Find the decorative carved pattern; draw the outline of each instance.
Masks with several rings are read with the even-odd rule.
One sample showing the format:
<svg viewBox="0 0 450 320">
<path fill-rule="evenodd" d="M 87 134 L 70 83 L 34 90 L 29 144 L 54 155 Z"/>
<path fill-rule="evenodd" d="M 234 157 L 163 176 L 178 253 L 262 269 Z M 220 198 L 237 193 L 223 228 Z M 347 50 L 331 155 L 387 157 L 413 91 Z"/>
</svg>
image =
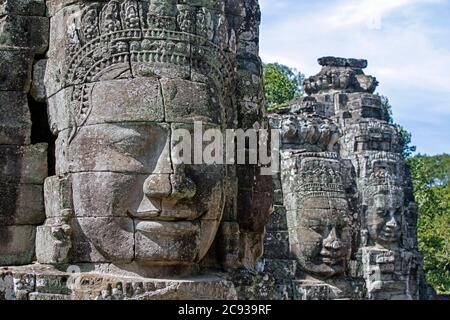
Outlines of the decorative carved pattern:
<svg viewBox="0 0 450 320">
<path fill-rule="evenodd" d="M 146 23 L 150 28 L 141 28 L 144 24 L 138 13 L 143 11 L 136 0 L 128 0 L 122 3 L 114 0 L 101 7 L 98 3 L 87 7 L 82 14 L 81 24 L 78 28 L 81 42 L 72 49 L 72 58 L 68 64 L 65 72 L 66 86 L 75 85 L 82 85 L 84 89 L 74 93 L 73 100 L 79 102 L 75 109 L 76 123 L 79 127 L 85 122 L 89 114 L 89 101 L 90 83 L 97 81 L 106 73 L 113 69 L 122 68 L 127 71 L 133 63 L 142 63 L 146 64 L 161 63 L 189 67 L 208 77 L 224 92 L 230 88 L 234 73 L 234 67 L 226 52 L 228 44 L 228 34 L 225 17 L 221 14 L 214 30 L 214 23 L 208 10 L 204 8 L 197 9 L 197 15 L 191 6 L 178 6 L 178 13 L 175 25 L 178 25 L 178 30 L 172 26 L 172 19 L 152 14 L 149 8 Z M 195 34 L 196 30 L 200 30 L 199 34 Z"/>
</svg>

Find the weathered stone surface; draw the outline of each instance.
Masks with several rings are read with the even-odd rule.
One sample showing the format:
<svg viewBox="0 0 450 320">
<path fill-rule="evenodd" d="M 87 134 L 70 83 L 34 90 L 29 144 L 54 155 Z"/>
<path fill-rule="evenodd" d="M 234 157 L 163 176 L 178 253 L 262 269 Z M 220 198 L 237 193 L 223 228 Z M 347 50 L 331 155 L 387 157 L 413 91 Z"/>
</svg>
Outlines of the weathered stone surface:
<svg viewBox="0 0 450 320">
<path fill-rule="evenodd" d="M 67 262 L 68 255 L 71 248 L 70 234 L 71 230 L 70 226 L 66 224 L 57 224 L 51 225 L 47 221 L 46 225 L 37 227 L 36 236 L 36 257 L 38 262 L 44 264 L 58 264 Z"/>
<path fill-rule="evenodd" d="M 179 79 L 167 80 L 161 80 L 166 116 L 166 121 L 171 122 L 189 122 L 200 121 L 208 123 L 220 124 L 222 116 L 221 114 L 222 110 L 217 92 L 214 92 L 214 89 L 204 84 Z"/>
<path fill-rule="evenodd" d="M 363 59 L 351 59 L 345 58 L 333 57 L 329 56 L 331 57 L 323 57 L 318 59 L 318 61 L 321 66 L 342 67 L 349 67 L 353 68 L 362 69 L 366 68 L 368 65 L 368 61 Z"/>
<path fill-rule="evenodd" d="M 164 117 L 163 101 L 160 93 L 161 91 L 158 79 L 154 77 L 148 78 L 121 80 L 104 81 L 89 85 L 88 88 L 80 86 L 69 87 L 60 91 L 49 98 L 49 104 L 48 108 L 51 127 L 52 131 L 57 132 L 78 125 L 89 125 L 109 123 L 144 122 L 161 122 Z M 74 96 L 79 97 L 84 96 L 85 103 L 75 103 L 73 100 Z M 74 117 L 74 112 L 72 108 L 81 112 Z M 149 95 L 142 95 L 141 92 L 147 92 Z M 90 114 L 87 119 L 83 114 Z"/>
<path fill-rule="evenodd" d="M 0 46 L 11 46 L 29 49 L 30 50 L 35 53 L 40 54 L 44 53 L 48 46 L 49 19 L 45 17 L 29 16 L 7 15 L 0 18 Z"/>
<path fill-rule="evenodd" d="M 265 252 L 265 256 L 268 258 L 277 259 L 288 259 L 291 257 L 289 245 L 289 235 L 287 231 L 280 231 L 276 232 L 268 231 L 265 238 L 264 248 Z"/>
<path fill-rule="evenodd" d="M 191 161 L 180 163 L 180 157 L 192 152 L 192 148 L 177 154 L 176 136 L 180 129 L 198 141 L 193 122 L 199 120 L 206 123 L 200 133 L 208 129 L 223 129 L 225 124 L 252 123 L 262 118 L 262 68 L 257 53 L 259 14 L 257 2 L 228 2 L 219 0 L 185 4 L 143 1 L 96 2 L 88 6 L 82 1 L 52 1 L 48 2 L 50 19 L 50 39 L 45 77 L 51 131 L 58 136 L 56 144 L 56 176 L 48 179 L 45 188 L 47 220 L 37 235 L 44 240 L 55 244 L 43 245 L 39 260 L 54 264 L 62 260 L 70 243 L 67 260 L 88 263 L 107 262 L 129 264 L 133 259 L 147 271 L 167 265 L 198 268 L 214 243 L 226 203 L 230 204 L 230 214 L 239 231 L 239 243 L 234 243 L 230 250 L 237 250 L 234 268 L 244 265 L 250 267 L 261 253 L 261 238 L 271 205 L 271 188 L 259 188 L 270 184 L 260 181 L 247 190 L 247 201 L 240 202 L 240 207 L 245 216 L 234 213 L 238 187 L 230 183 L 239 173 L 222 165 L 192 165 Z M 238 114 L 234 87 L 246 83 L 238 98 L 252 106 L 252 111 Z M 253 170 L 239 181 L 252 180 L 260 172 Z M 220 265 L 222 260 L 211 252 L 212 265 Z M 111 240 L 111 233 L 119 235 L 122 240 Z M 226 234 L 224 241 L 228 240 L 236 235 Z"/>
<path fill-rule="evenodd" d="M 44 16 L 46 11 L 45 0 L 0 0 L 0 15 L 9 14 L 29 16 Z"/>
<path fill-rule="evenodd" d="M 304 300 L 355 299 L 410 300 L 419 298 L 421 257 L 417 248 L 416 219 L 405 218 L 417 215 L 409 184 L 410 178 L 405 170 L 400 133 L 388 121 L 388 114 L 379 97 L 372 93 L 378 84 L 374 77 L 364 75 L 362 69 L 368 66 L 365 60 L 326 57 L 318 60 L 323 67 L 319 74 L 305 80 L 305 91 L 312 96 L 292 101 L 290 106 L 270 116 L 271 125 L 281 131 L 281 174 L 274 177 L 276 213 L 265 240 L 265 259 L 260 268 L 265 272 L 276 274 L 275 285 L 292 287 L 290 299 Z M 274 234 L 288 233 L 281 243 L 274 246 Z M 279 249 L 287 247 L 292 257 L 277 256 Z M 284 267 L 294 260 L 298 266 L 292 274 Z M 279 267 L 275 272 L 273 266 Z"/>
<path fill-rule="evenodd" d="M 271 231 L 282 230 L 287 230 L 288 226 L 287 227 L 286 209 L 281 205 L 276 205 L 275 204 L 273 213 L 271 215 L 269 222 L 267 226 L 267 230 Z"/>
<path fill-rule="evenodd" d="M 46 179 L 44 185 L 45 211 L 47 218 L 69 218 L 73 214 L 72 189 L 71 182 L 69 178 L 61 178 L 57 176 L 53 176 Z"/>
<path fill-rule="evenodd" d="M 185 279 L 149 279 L 136 276 L 132 277 L 125 277 L 118 274 L 105 274 L 93 272 L 73 273 L 62 272 L 48 266 L 35 265 L 20 267 L 11 267 L 6 270 L 0 268 L 0 300 L 233 300 L 237 299 L 237 292 L 232 282 L 219 275 L 202 275 L 195 277 L 189 277 Z"/>
<path fill-rule="evenodd" d="M 27 92 L 29 88 L 31 79 L 32 59 L 32 53 L 28 50 L 19 50 L 15 48 L 14 49 L 10 48 L 0 47 L 0 91 L 20 91 Z M 13 64 L 14 68 L 10 68 Z"/>
<path fill-rule="evenodd" d="M 29 300 L 38 301 L 58 301 L 71 300 L 70 297 L 71 296 L 60 294 L 54 294 L 35 292 L 33 292 L 29 294 L 28 298 Z"/>
<path fill-rule="evenodd" d="M 281 132 L 281 172 L 273 177 L 263 176 L 259 165 L 207 164 L 197 145 L 179 149 L 180 132 L 198 143 L 207 129 L 265 128 L 262 61 L 258 58 L 260 12 L 257 0 L 131 1 L 48 0 L 47 11 L 42 0 L 0 0 L 0 207 L 0 265 L 31 264 L 36 250 L 37 265 L 0 269 L 0 299 L 37 300 L 100 299 L 110 300 L 153 299 L 417 299 L 424 287 L 416 233 L 417 207 L 413 201 L 409 178 L 403 159 L 400 133 L 388 121 L 388 112 L 374 92 L 379 82 L 363 72 L 367 60 L 326 57 L 319 59 L 320 73 L 304 81 L 305 90 L 310 96 L 300 98 L 271 116 L 270 124 Z M 42 184 L 48 174 L 46 144 L 30 145 L 31 141 L 46 139 L 44 125 L 33 112 L 33 138 L 26 93 L 36 102 L 47 103 L 51 131 L 57 138 L 55 152 L 55 176 L 46 179 L 43 193 Z M 226 268 L 226 279 L 206 275 L 191 279 L 186 275 Z M 51 265 L 69 265 L 74 274 L 54 270 Z M 193 122 L 204 121 L 204 126 L 198 130 Z M 35 62 L 37 53 L 49 58 Z M 177 275 L 178 280 L 165 279 Z M 209 140 L 199 146 L 209 146 Z"/>
<path fill-rule="evenodd" d="M 2 245 L 0 247 L 0 266 L 6 266 L 23 265 L 31 263 L 34 255 L 35 242 L 34 244 L 35 236 L 35 226 L 0 226 L 0 240 Z"/>
<path fill-rule="evenodd" d="M 3 181 L 10 180 L 26 184 L 42 184 L 47 175 L 47 143 L 35 144 L 37 145 L 23 146 L 0 145 L 0 177 Z"/>
<path fill-rule="evenodd" d="M 56 169 L 57 173 L 81 172 L 85 171 L 104 172 L 143 173 L 171 173 L 172 169 L 169 150 L 170 136 L 169 126 L 162 124 L 149 124 L 120 123 L 116 124 L 104 124 L 81 127 L 73 139 L 71 130 L 66 130 L 60 133 L 56 142 Z"/>
<path fill-rule="evenodd" d="M 45 72 L 47 64 L 48 59 L 40 59 L 33 65 L 32 78 L 32 83 L 30 93 L 34 100 L 38 102 L 45 103 L 47 99 L 45 86 L 44 81 Z"/>
<path fill-rule="evenodd" d="M 42 223 L 45 219 L 43 194 L 42 185 L 24 184 L 19 184 L 11 182 L 0 181 L 0 192 L 2 195 L 2 200 L 0 203 L 0 226 L 27 225 L 36 225 Z"/>
<path fill-rule="evenodd" d="M 186 221 L 174 222 L 152 221 L 135 221 L 136 237 L 136 260 L 149 262 L 180 261 L 190 263 L 194 262 L 200 248 L 200 241 L 199 236 L 201 227 L 198 223 Z"/>
<path fill-rule="evenodd" d="M 295 277 L 297 268 L 297 264 L 295 260 L 287 259 L 283 260 L 276 257 L 276 259 L 270 259 L 266 258 L 262 260 L 263 266 L 263 270 L 267 273 L 274 277 L 277 281 L 281 282 L 286 280 L 291 279 Z"/>
<path fill-rule="evenodd" d="M 82 218 L 72 219 L 69 223 L 71 230 L 71 234 L 72 248 L 69 254 L 69 259 L 72 263 L 89 262 L 113 262 L 122 263 L 131 262 L 134 258 L 134 228 L 132 219 L 128 218 L 119 218 L 95 217 L 93 218 Z"/>
<path fill-rule="evenodd" d="M 25 145 L 30 143 L 31 127 L 31 117 L 25 93 L 10 91 L 0 91 L 0 145 L 4 144 L 7 145 Z"/>
<path fill-rule="evenodd" d="M 367 61 L 363 60 L 328 57 L 319 59 L 319 62 L 323 67 L 320 73 L 305 80 L 304 84 L 305 90 L 308 94 L 324 94 L 326 93 L 331 94 L 341 92 L 349 93 L 353 92 L 370 93 L 374 92 L 378 84 L 378 83 L 375 77 L 365 75 L 362 71 L 363 68 L 367 67 Z"/>
</svg>

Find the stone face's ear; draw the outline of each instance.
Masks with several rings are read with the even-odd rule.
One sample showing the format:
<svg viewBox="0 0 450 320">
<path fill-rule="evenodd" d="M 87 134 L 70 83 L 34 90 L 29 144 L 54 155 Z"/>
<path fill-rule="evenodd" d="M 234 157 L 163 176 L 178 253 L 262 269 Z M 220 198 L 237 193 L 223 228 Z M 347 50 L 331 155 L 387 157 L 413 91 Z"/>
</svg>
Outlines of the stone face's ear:
<svg viewBox="0 0 450 320">
<path fill-rule="evenodd" d="M 57 176 L 53 176 L 46 179 L 44 186 L 44 191 L 46 214 L 46 221 L 44 225 L 37 228 L 36 239 L 36 255 L 38 263 L 47 264 L 56 264 L 67 263 L 69 251 L 72 247 L 71 238 L 71 229 L 70 224 L 73 217 L 72 189 L 70 176 L 62 178 Z"/>
<path fill-rule="evenodd" d="M 57 176 L 48 177 L 45 181 L 44 188 L 46 219 L 58 218 L 68 219 L 72 218 L 73 212 L 72 188 L 71 183 L 71 179 L 70 175 L 62 178 Z"/>
</svg>

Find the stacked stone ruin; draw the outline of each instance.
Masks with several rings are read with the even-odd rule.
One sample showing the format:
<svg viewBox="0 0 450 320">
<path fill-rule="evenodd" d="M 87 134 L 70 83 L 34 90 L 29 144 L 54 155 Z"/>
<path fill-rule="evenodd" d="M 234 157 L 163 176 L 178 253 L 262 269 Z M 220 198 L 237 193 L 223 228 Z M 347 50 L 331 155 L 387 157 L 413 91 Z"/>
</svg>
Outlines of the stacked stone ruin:
<svg viewBox="0 0 450 320">
<path fill-rule="evenodd" d="M 304 82 L 307 96 L 268 117 L 264 107 L 262 64 L 258 54 L 260 14 L 257 0 L 72 0 L 0 0 L 0 299 L 41 300 L 100 299 L 415 299 L 422 295 L 421 257 L 417 249 L 416 228 L 417 209 L 412 197 L 410 178 L 401 155 L 402 147 L 397 129 L 387 122 L 387 114 L 378 96 L 373 94 L 378 82 L 363 73 L 367 61 L 337 58 L 321 58 L 322 72 Z M 270 124 L 281 132 L 281 172 L 273 177 L 261 174 L 264 165 L 215 164 L 193 165 L 177 162 L 175 133 L 182 129 L 190 136 L 196 134 L 194 124 L 200 120 L 203 125 L 200 134 L 207 129 L 268 129 Z"/>
<path fill-rule="evenodd" d="M 281 174 L 274 177 L 274 193 L 275 213 L 269 223 L 265 243 L 265 255 L 260 267 L 270 274 L 276 274 L 276 297 L 290 299 L 418 299 L 422 291 L 426 290 L 423 283 L 421 265 L 422 257 L 417 248 L 417 206 L 414 202 L 410 184 L 411 180 L 402 155 L 403 147 L 400 132 L 389 121 L 388 111 L 382 103 L 381 97 L 374 92 L 378 84 L 375 78 L 364 74 L 363 69 L 367 67 L 367 61 L 363 60 L 328 57 L 318 59 L 322 69 L 319 74 L 305 80 L 304 87 L 308 96 L 291 102 L 289 107 L 279 110 L 270 116 L 272 126 L 281 130 Z"/>
<path fill-rule="evenodd" d="M 35 142 L 39 140 L 36 136 L 32 121 L 33 106 L 28 102 L 34 99 L 39 99 L 40 94 L 31 81 L 32 75 L 33 65 L 37 57 L 45 53 L 48 43 L 48 33 L 49 23 L 45 15 L 45 5 L 43 1 L 18 1 L 0 1 L 0 196 L 0 265 L 18 265 L 31 263 L 33 259 L 36 227 L 44 221 L 43 183 L 47 175 L 47 144 Z"/>
<path fill-rule="evenodd" d="M 177 1 L 173 0 L 49 1 L 2 1 L 2 59 L 1 63 L 2 93 L 2 121 L 2 196 L 0 265 L 9 267 L 1 270 L 0 297 L 22 299 L 63 299 L 236 298 L 236 291 L 229 281 L 202 269 L 237 269 L 252 265 L 262 252 L 262 239 L 271 204 L 271 183 L 260 183 L 259 166 L 193 166 L 176 164 L 171 153 L 171 135 L 177 128 L 193 133 L 194 121 L 203 121 L 204 129 L 249 128 L 256 122 L 263 123 L 262 65 L 258 53 L 260 11 L 256 1 Z M 41 96 L 43 87 L 51 133 L 55 136 L 54 165 L 47 179 L 45 145 L 30 145 L 31 121 L 27 103 L 30 84 Z M 33 69 L 36 77 L 32 78 L 33 54 L 43 59 Z M 77 271 L 77 280 L 68 276 Z"/>
</svg>

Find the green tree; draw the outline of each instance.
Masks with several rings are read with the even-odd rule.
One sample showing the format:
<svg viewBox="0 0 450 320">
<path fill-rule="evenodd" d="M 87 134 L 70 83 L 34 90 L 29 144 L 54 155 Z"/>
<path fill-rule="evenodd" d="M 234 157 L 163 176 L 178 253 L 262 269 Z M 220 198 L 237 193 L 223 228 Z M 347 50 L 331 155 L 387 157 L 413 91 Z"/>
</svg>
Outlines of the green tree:
<svg viewBox="0 0 450 320">
<path fill-rule="evenodd" d="M 442 155 L 434 156 L 419 155 L 409 158 L 407 161 L 411 168 L 414 188 L 415 198 L 419 206 L 420 212 L 418 223 L 418 232 L 419 246 L 424 255 L 424 270 L 430 284 L 441 294 L 450 294 L 450 178 L 450 157 L 447 153 Z"/>
<path fill-rule="evenodd" d="M 303 93 L 302 85 L 304 78 L 303 74 L 295 69 L 286 66 L 278 63 L 271 63 L 267 64 L 264 64 L 264 79 L 266 103 L 268 109 L 273 109 L 281 107 L 291 100 L 300 97 Z"/>
<path fill-rule="evenodd" d="M 403 147 L 403 154 L 405 158 L 409 158 L 417 149 L 416 146 L 412 145 L 412 134 L 408 131 L 402 126 L 401 125 L 394 122 L 392 107 L 389 100 L 386 96 L 380 95 L 379 95 L 381 99 L 382 105 L 385 109 L 387 113 L 389 123 L 393 124 L 397 129 L 400 135 L 402 141 Z"/>
</svg>

